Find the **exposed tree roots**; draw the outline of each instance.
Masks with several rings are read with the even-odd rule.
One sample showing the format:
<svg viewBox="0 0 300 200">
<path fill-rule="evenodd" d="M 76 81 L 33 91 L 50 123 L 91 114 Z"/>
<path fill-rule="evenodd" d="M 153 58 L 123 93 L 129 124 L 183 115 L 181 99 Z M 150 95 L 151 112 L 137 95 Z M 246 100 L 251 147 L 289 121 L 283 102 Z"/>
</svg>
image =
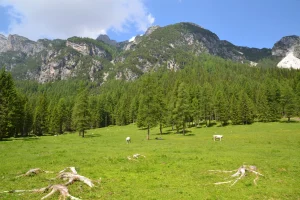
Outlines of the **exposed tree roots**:
<svg viewBox="0 0 300 200">
<path fill-rule="evenodd" d="M 64 180 L 68 180 L 68 182 L 63 185 L 67 185 L 66 186 L 71 184 L 76 181 L 80 181 L 84 183 L 90 187 L 94 187 L 94 185 L 90 179 L 85 177 L 78 174 L 75 168 L 76 167 L 68 167 L 61 171 L 60 171 L 58 176 L 56 177 Z M 69 168 L 71 172 L 66 172 Z"/>
<path fill-rule="evenodd" d="M 80 200 L 80 199 L 71 195 L 70 194 L 68 190 L 67 186 L 75 182 L 76 181 L 80 181 L 84 183 L 90 187 L 94 187 L 95 186 L 92 181 L 88 178 L 85 177 L 78 174 L 75 168 L 76 167 L 68 167 L 63 170 L 59 172 L 58 176 L 56 178 L 62 179 L 64 180 L 68 180 L 68 182 L 64 184 L 50 185 L 50 186 L 38 189 L 26 190 L 16 190 L 4 191 L 0 193 L 14 193 L 31 192 L 35 192 L 42 193 L 51 190 L 47 195 L 41 198 L 41 200 L 45 199 L 49 197 L 55 193 L 58 192 L 60 193 L 60 198 L 58 199 L 63 199 L 63 200 L 67 198 L 73 200 Z M 49 173 L 54 173 L 52 172 L 42 170 L 39 168 L 34 168 L 36 169 L 31 169 L 27 172 L 24 174 L 17 176 L 18 177 L 25 176 L 29 176 L 38 174 L 42 172 Z M 100 183 L 101 179 L 96 182 Z"/>
<path fill-rule="evenodd" d="M 65 185 L 57 184 L 59 185 L 54 185 L 49 188 L 52 191 L 45 196 L 41 198 L 41 200 L 45 199 L 49 197 L 55 193 L 55 192 L 59 192 L 60 194 L 60 198 L 58 199 L 61 199 L 66 200 L 64 199 L 68 198 L 72 200 L 80 200 L 80 199 L 69 194 L 68 189 Z"/>
<path fill-rule="evenodd" d="M 52 190 L 47 195 L 41 198 L 41 200 L 43 200 L 51 196 L 56 192 L 59 192 L 60 194 L 59 200 L 60 199 L 66 200 L 64 199 L 68 198 L 72 200 L 80 200 L 80 199 L 73 196 L 69 194 L 68 189 L 65 185 L 57 184 L 59 185 L 50 185 L 50 186 L 38 189 L 28 190 L 17 190 L 5 191 L 1 193 L 13 193 L 30 192 L 43 193 L 49 190 Z"/>
<path fill-rule="evenodd" d="M 208 170 L 214 172 L 219 172 L 230 173 L 236 171 L 236 173 L 230 176 L 232 177 L 236 177 L 238 178 L 229 181 L 213 183 L 216 185 L 232 183 L 231 186 L 235 185 L 239 180 L 246 176 L 246 172 L 251 172 L 255 174 L 256 176 L 256 177 L 253 181 L 255 185 L 257 185 L 257 181 L 259 178 L 259 176 L 264 176 L 258 172 L 256 166 L 250 165 L 242 165 L 241 167 L 236 170 L 229 171 L 217 170 Z"/>
<path fill-rule="evenodd" d="M 127 156 L 128 161 L 129 160 L 138 161 L 137 159 L 140 157 L 144 157 L 145 159 L 146 156 L 139 154 L 133 154 L 132 158 L 131 156 Z"/>
</svg>

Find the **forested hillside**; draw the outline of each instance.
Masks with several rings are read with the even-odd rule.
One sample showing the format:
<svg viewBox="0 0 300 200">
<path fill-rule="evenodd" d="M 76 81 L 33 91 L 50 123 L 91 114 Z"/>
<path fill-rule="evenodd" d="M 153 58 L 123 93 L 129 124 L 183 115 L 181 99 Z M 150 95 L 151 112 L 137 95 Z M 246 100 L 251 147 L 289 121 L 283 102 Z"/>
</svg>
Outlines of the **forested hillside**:
<svg viewBox="0 0 300 200">
<path fill-rule="evenodd" d="M 181 70 L 168 70 L 165 66 L 145 74 L 135 81 L 117 80 L 113 79 L 101 84 L 95 81 L 65 80 L 42 84 L 28 80 L 14 80 L 8 71 L 1 69 L 0 76 L 0 139 L 5 137 L 34 135 L 60 134 L 66 131 L 73 131 L 78 130 L 83 137 L 85 130 L 112 125 L 126 125 L 134 122 L 139 127 L 149 129 L 154 126 L 167 127 L 173 127 L 177 132 L 185 134 L 185 128 L 189 126 L 209 127 L 216 124 L 222 126 L 229 124 L 238 125 L 244 125 L 253 123 L 257 121 L 266 122 L 277 121 L 284 117 L 289 118 L 299 116 L 300 108 L 300 71 L 293 69 L 284 69 L 273 67 L 271 61 L 265 61 L 263 66 L 251 67 L 247 64 L 234 62 L 217 57 L 202 54 L 198 56 L 181 57 L 177 60 L 185 65 Z"/>
</svg>

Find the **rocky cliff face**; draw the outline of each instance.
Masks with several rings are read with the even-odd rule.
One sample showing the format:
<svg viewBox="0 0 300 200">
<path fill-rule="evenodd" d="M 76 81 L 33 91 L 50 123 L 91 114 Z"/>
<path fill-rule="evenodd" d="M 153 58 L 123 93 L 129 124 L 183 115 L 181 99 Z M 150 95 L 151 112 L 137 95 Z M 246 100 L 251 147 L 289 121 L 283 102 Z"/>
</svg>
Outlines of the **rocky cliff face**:
<svg viewBox="0 0 300 200">
<path fill-rule="evenodd" d="M 87 78 L 91 81 L 95 81 L 101 77 L 100 72 L 103 68 L 103 63 L 101 59 L 107 60 L 108 64 L 112 57 L 109 52 L 99 46 L 93 44 L 89 44 L 82 41 L 77 43 L 63 40 L 39 40 L 36 42 L 29 40 L 27 38 L 15 35 L 11 35 L 7 38 L 0 34 L 0 67 L 5 66 L 7 70 L 10 70 L 16 78 L 23 79 L 28 79 L 35 80 L 41 83 L 49 82 L 57 80 L 64 80 L 75 77 Z"/>
<path fill-rule="evenodd" d="M 110 57 L 105 50 L 94 45 L 90 45 L 83 42 L 78 44 L 79 43 L 75 43 L 68 41 L 66 43 L 67 48 L 68 47 L 70 47 L 79 52 L 83 55 L 98 56 L 104 58 L 110 58 Z"/>
<path fill-rule="evenodd" d="M 275 56 L 279 57 L 282 59 L 278 64 L 277 66 L 279 67 L 286 68 L 293 68 L 300 69 L 300 37 L 298 36 L 292 35 L 294 36 L 287 36 L 282 38 L 282 39 L 275 43 L 274 47 L 272 49 L 272 55 Z"/>
<path fill-rule="evenodd" d="M 1 52 L 14 51 L 19 51 L 27 54 L 28 55 L 33 55 L 37 53 L 42 51 L 45 48 L 43 44 L 39 42 L 35 42 L 28 39 L 24 37 L 17 35 L 9 35 L 7 39 L 4 35 L 0 35 L 0 54 Z"/>
<path fill-rule="evenodd" d="M 298 36 L 292 35 L 294 36 L 287 36 L 282 38 L 282 39 L 275 43 L 275 44 L 272 49 L 272 55 L 275 56 L 281 57 L 285 57 L 289 52 L 294 51 L 294 48 L 299 45 L 300 45 L 300 37 Z"/>
</svg>

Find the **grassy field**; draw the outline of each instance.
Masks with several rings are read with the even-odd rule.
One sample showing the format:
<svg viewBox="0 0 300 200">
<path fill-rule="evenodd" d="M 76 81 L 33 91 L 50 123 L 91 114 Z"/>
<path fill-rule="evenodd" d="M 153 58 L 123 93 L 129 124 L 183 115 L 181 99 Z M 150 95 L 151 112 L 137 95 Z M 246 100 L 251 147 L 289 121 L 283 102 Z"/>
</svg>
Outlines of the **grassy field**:
<svg viewBox="0 0 300 200">
<path fill-rule="evenodd" d="M 51 180 L 60 171 L 67 167 L 75 166 L 79 174 L 94 180 L 101 178 L 101 184 L 96 184 L 97 187 L 91 188 L 77 181 L 69 187 L 69 192 L 74 196 L 85 200 L 110 199 L 159 199 L 163 200 L 206 199 L 300 199 L 300 123 L 256 123 L 248 126 L 236 126 L 201 128 L 191 128 L 186 136 L 175 134 L 168 129 L 163 130 L 166 134 L 160 136 L 158 128 L 151 130 L 151 140 L 146 141 L 146 130 L 138 130 L 135 125 L 102 128 L 88 131 L 86 137 L 82 138 L 75 134 L 67 134 L 56 137 L 50 136 L 13 139 L 0 142 L 0 191 L 20 189 L 32 189 L 45 187 L 51 184 L 65 182 L 60 180 Z M 214 185 L 215 182 L 231 180 L 230 173 L 209 172 L 208 170 L 233 170 L 239 168 L 243 163 L 257 166 L 259 172 L 266 176 L 259 178 L 257 186 L 253 184 L 254 175 L 249 174 L 238 182 L 231 188 L 229 184 L 219 185 Z M 0 199 L 39 199 L 47 194 L 33 193 L 0 193 Z M 33 168 L 38 168 L 55 172 L 55 174 L 48 174 L 44 173 L 29 177 L 15 177 Z M 135 152 L 146 156 L 135 161 L 128 160 L 127 156 L 135 154 Z M 211 136 L 216 133 L 224 135 L 223 140 L 214 142 Z M 126 144 L 125 139 L 129 135 L 132 139 L 132 144 Z M 58 199 L 58 193 L 49 199 Z M 155 137 L 162 137 L 164 140 L 154 140 Z"/>
</svg>

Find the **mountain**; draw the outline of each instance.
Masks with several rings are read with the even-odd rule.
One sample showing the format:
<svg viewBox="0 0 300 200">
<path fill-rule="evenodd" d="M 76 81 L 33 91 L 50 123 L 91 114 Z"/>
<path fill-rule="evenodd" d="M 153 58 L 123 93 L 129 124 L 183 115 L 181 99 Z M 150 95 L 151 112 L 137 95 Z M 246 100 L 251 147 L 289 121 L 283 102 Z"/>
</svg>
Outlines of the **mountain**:
<svg viewBox="0 0 300 200">
<path fill-rule="evenodd" d="M 102 34 L 100 34 L 97 38 L 96 40 L 103 41 L 103 42 L 112 46 L 116 46 L 115 47 L 118 45 L 117 41 L 113 40 L 110 39 L 108 35 Z"/>
<path fill-rule="evenodd" d="M 183 68 L 192 58 L 201 54 L 209 54 L 249 65 L 255 65 L 264 59 L 271 57 L 278 57 L 282 59 L 293 56 L 292 60 L 296 60 L 292 67 L 298 67 L 297 60 L 299 57 L 299 36 L 293 36 L 284 37 L 274 45 L 273 49 L 264 48 L 262 49 L 237 46 L 225 40 L 220 40 L 216 34 L 194 23 L 183 22 L 163 27 L 155 26 L 149 28 L 144 35 L 140 35 L 129 41 L 119 42 L 112 40 L 106 35 L 101 35 L 96 39 L 74 37 L 63 40 L 58 39 L 54 40 L 41 39 L 35 42 L 21 36 L 15 35 L 10 35 L 7 37 L 0 35 L 0 67 L 5 66 L 7 70 L 11 71 L 13 75 L 16 79 L 26 79 L 35 80 L 41 83 L 50 82 L 57 80 L 76 79 L 86 79 L 101 83 L 109 79 L 117 79 L 134 80 L 144 73 L 161 68 L 176 70 Z"/>
<path fill-rule="evenodd" d="M 294 36 L 287 36 L 282 38 L 282 39 L 275 43 L 274 47 L 272 49 L 272 55 L 280 58 L 282 60 L 278 63 L 277 67 L 288 68 L 293 68 L 300 69 L 300 37 L 298 36 L 292 35 Z"/>
</svg>

